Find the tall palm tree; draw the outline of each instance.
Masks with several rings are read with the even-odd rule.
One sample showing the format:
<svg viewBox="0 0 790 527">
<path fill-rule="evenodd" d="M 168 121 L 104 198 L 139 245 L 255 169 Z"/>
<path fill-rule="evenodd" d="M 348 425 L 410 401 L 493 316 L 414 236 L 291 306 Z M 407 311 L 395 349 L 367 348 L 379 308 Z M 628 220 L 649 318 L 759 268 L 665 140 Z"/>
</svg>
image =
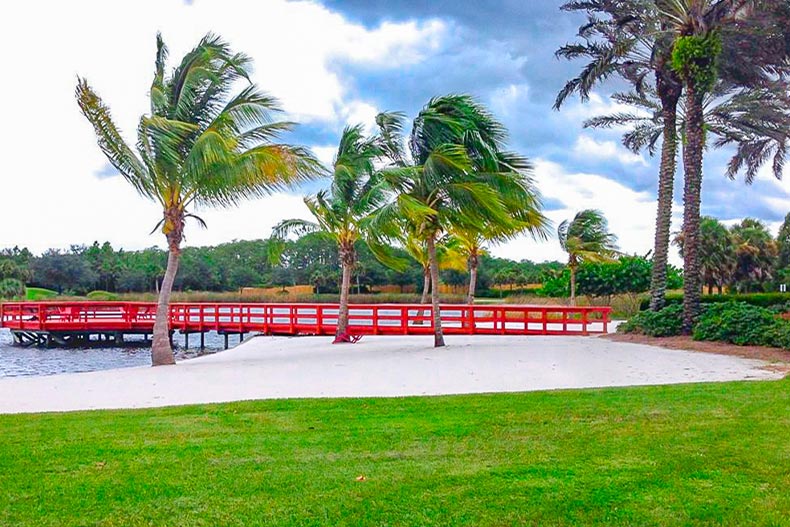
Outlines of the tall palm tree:
<svg viewBox="0 0 790 527">
<path fill-rule="evenodd" d="M 608 231 L 608 225 L 606 219 L 600 211 L 592 209 L 579 211 L 571 221 L 566 220 L 562 222 L 558 228 L 558 238 L 561 246 L 568 255 L 568 267 L 570 271 L 570 304 L 575 306 L 576 298 L 576 273 L 579 265 L 585 262 L 599 262 L 611 260 L 617 253 L 616 236 Z"/>
<path fill-rule="evenodd" d="M 343 130 L 333 165 L 333 177 L 330 192 L 323 191 L 312 197 L 307 197 L 304 201 L 316 221 L 312 222 L 298 219 L 284 220 L 273 229 L 273 237 L 283 239 L 290 234 L 300 235 L 309 232 L 321 232 L 337 243 L 342 271 L 339 312 L 335 343 L 348 342 L 349 299 L 351 276 L 357 261 L 355 245 L 360 239 L 367 241 L 378 256 L 384 252 L 373 237 L 367 236 L 364 222 L 376 209 L 384 204 L 388 196 L 387 186 L 376 170 L 375 162 L 383 153 L 376 138 L 366 138 L 361 124 Z"/>
<path fill-rule="evenodd" d="M 244 199 L 260 197 L 285 186 L 298 183 L 320 173 L 319 165 L 307 151 L 301 148 L 274 142 L 281 133 L 291 128 L 293 123 L 274 120 L 279 109 L 276 101 L 250 84 L 231 97 L 232 87 L 241 80 L 249 81 L 250 59 L 242 54 L 234 54 L 226 43 L 216 36 L 210 34 L 205 36 L 168 76 L 165 72 L 168 50 L 158 34 L 154 78 L 150 91 L 150 114 L 141 116 L 138 127 L 136 151 L 127 144 L 111 117 L 109 109 L 84 79 L 77 79 L 76 96 L 81 111 L 93 126 L 101 149 L 113 167 L 143 196 L 162 206 L 163 217 L 157 226 L 166 237 L 169 251 L 167 269 L 160 289 L 152 347 L 153 365 L 174 364 L 168 329 L 170 296 L 178 267 L 186 218 L 195 218 L 202 225 L 206 224 L 190 212 L 196 206 L 231 206 Z"/>
<path fill-rule="evenodd" d="M 584 102 L 597 85 L 615 75 L 629 82 L 639 94 L 652 75 L 660 105 L 661 120 L 663 124 L 661 154 L 658 179 L 656 226 L 654 240 L 650 309 L 659 310 L 664 306 L 667 277 L 668 254 L 678 142 L 676 129 L 677 109 L 682 93 L 682 82 L 671 66 L 672 39 L 663 32 L 667 24 L 658 15 L 657 3 L 650 0 L 596 0 L 567 2 L 560 8 L 566 11 L 580 11 L 588 14 L 588 19 L 579 29 L 577 42 L 561 47 L 556 53 L 558 57 L 570 60 L 586 56 L 589 60 L 577 77 L 568 81 L 556 98 L 554 109 L 559 109 L 569 96 L 577 92 Z"/>
<path fill-rule="evenodd" d="M 683 152 L 684 176 L 684 296 L 683 331 L 689 335 L 699 314 L 701 290 L 699 262 L 699 246 L 702 170 L 706 135 L 704 112 L 704 100 L 714 90 L 721 71 L 738 67 L 740 76 L 746 72 L 741 63 L 752 66 L 749 76 L 737 83 L 752 87 L 770 84 L 788 73 L 786 49 L 768 56 L 768 61 L 764 64 L 757 60 L 766 58 L 756 52 L 743 54 L 744 42 L 755 27 L 771 27 L 770 25 L 756 26 L 762 17 L 773 13 L 772 4 L 753 0 L 666 0 L 661 14 L 670 24 L 669 32 L 673 35 L 672 67 L 683 80 L 685 96 L 685 138 Z M 762 38 L 766 35 L 753 35 L 752 38 Z M 765 42 L 760 42 L 758 47 L 764 46 Z"/>
<path fill-rule="evenodd" d="M 530 167 L 525 157 L 504 150 L 507 134 L 505 128 L 484 108 L 468 95 L 449 95 L 431 99 L 415 118 L 408 140 L 408 154 L 404 146 L 402 114 L 382 114 L 377 120 L 392 166 L 382 172 L 397 194 L 396 201 L 379 211 L 374 228 L 386 234 L 386 225 L 395 225 L 395 219 L 405 217 L 416 229 L 416 236 L 425 242 L 430 262 L 435 347 L 444 346 L 438 293 L 439 269 L 436 242 L 454 224 L 490 223 L 507 225 L 513 222 L 507 203 L 509 195 L 517 191 L 531 188 L 527 173 Z"/>
<path fill-rule="evenodd" d="M 579 29 L 579 41 L 558 49 L 557 56 L 569 59 L 586 57 L 590 59 L 579 75 L 567 83 L 557 97 L 555 108 L 559 107 L 570 94 L 577 93 L 586 101 L 593 88 L 614 74 L 630 82 L 640 97 L 650 76 L 654 77 L 655 94 L 660 102 L 661 134 L 653 136 L 651 147 L 662 138 L 653 272 L 651 282 L 651 310 L 663 308 L 666 285 L 666 271 L 677 148 L 677 108 L 683 92 L 682 73 L 672 64 L 678 25 L 686 18 L 684 12 L 702 12 L 700 27 L 719 27 L 724 20 L 728 23 L 721 34 L 723 47 L 720 76 L 732 84 L 749 87 L 761 84 L 767 73 L 779 77 L 786 69 L 790 40 L 787 36 L 790 18 L 790 8 L 774 0 L 582 0 L 567 2 L 561 9 L 586 12 L 588 19 Z M 742 142 L 745 156 L 751 151 L 757 157 L 762 146 L 758 139 L 755 143 Z M 732 13 L 741 13 L 744 6 L 752 7 L 749 16 L 732 17 Z M 699 9 L 704 2 L 710 9 Z"/>
</svg>

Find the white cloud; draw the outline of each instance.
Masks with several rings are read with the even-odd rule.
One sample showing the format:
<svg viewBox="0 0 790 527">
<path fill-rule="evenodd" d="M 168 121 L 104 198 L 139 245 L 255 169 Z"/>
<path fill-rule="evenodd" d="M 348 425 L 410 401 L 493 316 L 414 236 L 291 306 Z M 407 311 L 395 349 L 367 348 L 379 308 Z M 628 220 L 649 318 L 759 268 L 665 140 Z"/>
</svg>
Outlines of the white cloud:
<svg viewBox="0 0 790 527">
<path fill-rule="evenodd" d="M 594 117 L 619 113 L 630 113 L 642 115 L 647 115 L 645 112 L 634 107 L 617 102 L 608 97 L 603 97 L 596 92 L 592 92 L 588 100 L 584 103 L 578 99 L 574 99 L 563 105 L 562 112 L 568 117 L 576 122 L 580 123 Z M 623 130 L 627 128 L 623 126 L 611 127 L 611 130 Z"/>
<path fill-rule="evenodd" d="M 582 157 L 600 159 L 615 159 L 624 164 L 638 164 L 644 166 L 648 166 L 646 160 L 640 155 L 630 152 L 613 141 L 600 141 L 593 138 L 588 135 L 582 134 L 577 139 L 573 151 L 577 156 Z"/>
<path fill-rule="evenodd" d="M 120 177 L 100 179 L 95 175 L 107 165 L 89 125 L 79 113 L 73 94 L 77 75 L 85 76 L 111 108 L 115 119 L 131 143 L 139 116 L 148 110 L 147 92 L 152 78 L 156 31 L 161 31 L 169 47 L 172 66 L 210 30 L 226 38 L 235 50 L 242 51 L 254 58 L 254 82 L 280 99 L 289 117 L 302 122 L 320 121 L 339 130 L 348 122 L 362 122 L 369 126 L 377 109 L 350 92 L 335 70 L 336 61 L 348 61 L 378 69 L 396 68 L 419 61 L 441 45 L 446 31 L 443 21 L 387 23 L 372 29 L 353 23 L 317 3 L 274 0 L 251 2 L 242 0 L 198 1 L 186 6 L 182 0 L 144 0 L 110 3 L 100 0 L 51 2 L 31 1 L 4 4 L 0 18 L 0 36 L 7 47 L 25 51 L 6 55 L 4 67 L 20 81 L 0 83 L 5 126 L 0 129 L 4 155 L 2 170 L 4 200 L 0 209 L 0 246 L 26 245 L 35 250 L 108 239 L 116 246 L 135 248 L 162 243 L 162 235 L 147 235 L 161 214 L 154 205 L 143 201 Z M 227 211 L 202 211 L 210 229 L 188 228 L 188 245 L 267 236 L 272 225 L 283 218 L 306 213 L 300 197 L 279 195 Z M 331 161 L 335 146 L 322 145 L 315 149 L 323 161 Z"/>
</svg>

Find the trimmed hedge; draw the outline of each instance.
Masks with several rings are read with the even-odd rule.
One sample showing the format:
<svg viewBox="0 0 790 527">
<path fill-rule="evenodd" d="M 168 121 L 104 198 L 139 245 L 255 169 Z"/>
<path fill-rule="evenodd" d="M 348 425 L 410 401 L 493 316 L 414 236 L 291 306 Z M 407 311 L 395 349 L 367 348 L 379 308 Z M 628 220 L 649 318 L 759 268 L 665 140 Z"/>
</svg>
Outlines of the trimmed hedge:
<svg viewBox="0 0 790 527">
<path fill-rule="evenodd" d="M 714 295 L 703 295 L 701 301 L 704 304 L 714 304 L 736 302 L 766 308 L 770 308 L 790 304 L 790 293 L 780 293 L 775 293 L 730 294 Z M 678 304 L 682 304 L 683 298 L 683 294 L 668 294 L 666 297 L 666 306 Z M 642 299 L 640 306 L 640 310 L 645 311 L 649 309 L 649 304 L 650 298 Z"/>
</svg>

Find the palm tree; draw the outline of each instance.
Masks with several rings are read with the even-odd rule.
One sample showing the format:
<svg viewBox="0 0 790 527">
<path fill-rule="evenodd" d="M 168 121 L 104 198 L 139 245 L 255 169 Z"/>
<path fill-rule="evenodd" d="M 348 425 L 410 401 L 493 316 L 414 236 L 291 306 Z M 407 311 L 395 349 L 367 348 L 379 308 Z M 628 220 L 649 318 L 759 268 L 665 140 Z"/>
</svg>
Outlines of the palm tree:
<svg viewBox="0 0 790 527">
<path fill-rule="evenodd" d="M 151 114 L 142 116 L 138 124 L 136 152 L 125 141 L 111 117 L 109 109 L 84 79 L 79 78 L 75 93 L 81 111 L 93 126 L 101 149 L 113 167 L 143 196 L 160 204 L 164 216 L 157 226 L 166 237 L 169 251 L 167 268 L 159 295 L 152 350 L 153 365 L 174 364 L 168 329 L 170 295 L 178 267 L 186 218 L 194 218 L 202 225 L 206 224 L 190 212 L 196 206 L 231 206 L 243 199 L 260 197 L 288 185 L 296 184 L 320 173 L 319 165 L 307 151 L 301 148 L 273 142 L 282 132 L 291 128 L 293 123 L 274 120 L 274 115 L 279 109 L 275 100 L 250 84 L 234 96 L 229 96 L 234 85 L 241 80 L 249 81 L 250 59 L 242 54 L 234 54 L 219 37 L 208 34 L 182 60 L 169 77 L 164 74 L 168 52 L 162 38 L 158 34 L 154 78 L 150 92 Z"/>
<path fill-rule="evenodd" d="M 566 220 L 561 223 L 558 229 L 558 238 L 563 249 L 568 255 L 568 267 L 570 271 L 570 304 L 575 306 L 576 272 L 580 264 L 587 262 L 599 262 L 611 260 L 617 253 L 616 236 L 608 231 L 608 224 L 601 211 L 590 209 L 579 211 L 570 222 Z"/>
<path fill-rule="evenodd" d="M 365 137 L 362 124 L 346 128 L 343 132 L 333 165 L 333 177 L 330 192 L 323 191 L 312 197 L 307 197 L 304 201 L 316 221 L 312 222 L 298 219 L 284 220 L 273 229 L 273 237 L 283 239 L 290 234 L 300 235 L 309 232 L 322 232 L 337 244 L 342 271 L 339 312 L 335 343 L 348 342 L 349 293 L 352 273 L 357 262 L 355 244 L 363 239 L 372 245 L 375 253 L 380 256 L 384 251 L 373 237 L 367 236 L 364 222 L 377 208 L 383 205 L 388 195 L 386 184 L 378 174 L 374 163 L 383 153 L 375 138 Z"/>
<path fill-rule="evenodd" d="M 426 243 L 430 267 L 435 347 L 444 346 L 438 293 L 439 267 L 436 244 L 438 239 L 455 224 L 491 224 L 508 225 L 513 222 L 508 204 L 512 194 L 532 188 L 527 173 L 531 166 L 524 157 L 504 150 L 507 133 L 503 126 L 483 107 L 468 95 L 449 95 L 431 99 L 415 118 L 408 141 L 409 149 L 408 155 L 404 147 L 402 114 L 381 114 L 377 120 L 381 130 L 380 135 L 393 166 L 383 171 L 385 177 L 397 194 L 396 201 L 380 210 L 373 228 L 387 235 L 386 226 L 396 225 L 396 218 L 408 218 L 408 222 L 416 227 L 416 237 Z M 517 213 L 516 220 L 522 219 Z"/>
<path fill-rule="evenodd" d="M 639 94 L 651 75 L 654 79 L 663 125 L 661 155 L 658 179 L 658 200 L 654 242 L 650 308 L 657 311 L 664 306 L 667 277 L 668 253 L 678 141 L 676 130 L 677 109 L 682 93 L 682 82 L 671 66 L 672 39 L 663 32 L 667 24 L 659 18 L 656 2 L 641 0 L 598 0 L 593 2 L 585 1 L 571 1 L 561 6 L 562 10 L 587 12 L 588 20 L 578 29 L 579 42 L 561 47 L 556 56 L 570 60 L 585 56 L 590 59 L 578 76 L 567 83 L 557 96 L 554 107 L 558 110 L 569 96 L 577 92 L 584 102 L 596 86 L 614 74 L 631 83 Z"/>
<path fill-rule="evenodd" d="M 672 203 L 672 194 L 677 152 L 677 108 L 683 92 L 682 72 L 672 62 L 678 30 L 690 16 L 701 23 L 697 27 L 721 27 L 726 20 L 722 38 L 721 77 L 733 85 L 749 87 L 759 85 L 765 81 L 766 75 L 781 76 L 787 67 L 788 41 L 787 32 L 790 9 L 773 0 L 596 0 L 567 2 L 561 9 L 586 12 L 589 18 L 579 29 L 579 42 L 559 48 L 557 55 L 569 59 L 587 56 L 590 60 L 579 76 L 569 81 L 557 97 L 555 108 L 559 107 L 569 95 L 578 92 L 585 101 L 595 86 L 612 75 L 617 75 L 632 84 L 638 95 L 642 97 L 649 76 L 654 76 L 655 95 L 660 103 L 656 110 L 660 115 L 661 133 L 651 135 L 651 148 L 662 138 L 653 272 L 651 282 L 651 310 L 663 308 L 666 285 L 666 271 Z M 762 144 L 759 138 L 751 142 L 738 140 L 744 151 L 742 157 L 761 155 Z M 736 17 L 748 3 L 753 8 L 749 15 Z"/>
<path fill-rule="evenodd" d="M 527 221 L 513 222 L 509 225 L 497 225 L 493 223 L 475 224 L 458 223 L 449 227 L 452 238 L 466 257 L 469 274 L 469 284 L 466 301 L 469 305 L 474 304 L 478 270 L 481 256 L 486 253 L 486 245 L 490 243 L 497 244 L 513 239 L 519 234 L 526 232 L 536 239 L 548 239 L 548 221 L 540 211 L 538 200 L 529 205 L 529 200 L 523 199 L 524 203 L 513 210 L 514 215 L 518 210 L 531 214 L 532 219 Z M 521 198 L 527 198 L 524 194 Z"/>
<path fill-rule="evenodd" d="M 778 253 L 778 244 L 766 227 L 761 221 L 751 218 L 745 218 L 742 222 L 731 227 L 730 231 L 734 247 L 735 259 L 732 279 L 739 292 L 750 292 L 762 290 L 763 284 L 773 279 Z"/>
<path fill-rule="evenodd" d="M 716 287 L 718 294 L 722 294 L 723 286 L 731 281 L 736 259 L 732 235 L 725 225 L 715 218 L 703 216 L 700 223 L 700 249 L 699 253 L 702 282 L 707 288 L 708 294 L 712 294 L 713 288 Z M 680 249 L 681 256 L 683 255 L 684 239 L 683 233 L 681 232 L 676 235 L 674 242 Z"/>
<path fill-rule="evenodd" d="M 787 71 L 787 51 L 780 52 L 778 63 L 773 55 L 769 57 L 773 62 L 759 63 L 757 53 L 743 57 L 744 31 L 738 31 L 740 25 L 753 31 L 755 14 L 768 15 L 772 13 L 769 2 L 767 10 L 763 3 L 750 0 L 667 0 L 661 15 L 670 22 L 670 32 L 674 37 L 672 56 L 672 67 L 683 80 L 685 95 L 685 138 L 683 152 L 684 175 L 684 295 L 683 332 L 689 335 L 699 314 L 701 290 L 699 260 L 700 210 L 703 156 L 705 145 L 704 101 L 716 86 L 720 62 L 723 68 L 740 68 L 742 63 L 759 67 L 744 81 L 739 79 L 739 83 L 751 87 L 769 84 Z M 725 48 L 725 43 L 733 45 Z"/>
</svg>

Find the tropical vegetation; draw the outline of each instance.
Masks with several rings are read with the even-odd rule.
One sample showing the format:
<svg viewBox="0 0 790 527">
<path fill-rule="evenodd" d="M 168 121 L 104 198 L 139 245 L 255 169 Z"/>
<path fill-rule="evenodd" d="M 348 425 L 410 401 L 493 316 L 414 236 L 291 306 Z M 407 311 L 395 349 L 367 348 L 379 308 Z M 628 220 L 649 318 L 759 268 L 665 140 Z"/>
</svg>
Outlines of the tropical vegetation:
<svg viewBox="0 0 790 527">
<path fill-rule="evenodd" d="M 310 153 L 302 148 L 275 142 L 281 133 L 292 128 L 293 123 L 276 119 L 279 108 L 275 99 L 258 90 L 250 81 L 250 57 L 235 52 L 218 36 L 209 34 L 204 37 L 167 76 L 165 69 L 169 51 L 158 34 L 153 81 L 150 90 L 150 113 L 141 117 L 138 128 L 136 151 L 127 144 L 111 117 L 109 109 L 84 78 L 78 79 L 76 95 L 80 109 L 95 130 L 99 146 L 111 164 L 140 194 L 162 206 L 163 217 L 157 225 L 166 238 L 169 252 L 166 271 L 161 284 L 152 345 L 153 365 L 174 364 L 168 325 L 170 296 L 178 268 L 186 220 L 192 218 L 205 227 L 204 221 L 191 212 L 195 206 L 231 206 L 246 198 L 256 198 L 321 174 L 320 166 Z M 233 96 L 232 90 L 239 80 L 249 84 Z"/>
<path fill-rule="evenodd" d="M 438 240 L 453 228 L 469 228 L 473 225 L 486 226 L 495 235 L 507 236 L 526 231 L 538 235 L 543 232 L 547 223 L 541 212 L 540 198 L 530 176 L 531 165 L 525 157 L 506 150 L 507 131 L 486 108 L 467 95 L 449 95 L 431 99 L 415 117 L 407 142 L 403 136 L 405 117 L 399 113 L 383 113 L 377 119 L 382 143 L 391 162 L 383 171 L 382 176 L 396 195 L 395 200 L 378 211 L 369 226 L 377 236 L 396 240 L 401 236 L 397 227 L 402 218 L 410 225 L 406 228 L 427 251 L 432 286 L 431 297 L 435 347 L 444 346 L 438 290 L 439 276 Z"/>
<path fill-rule="evenodd" d="M 705 129 L 716 128 L 704 119 L 706 105 L 718 103 L 721 120 L 719 145 L 737 144 L 737 151 L 730 165 L 730 176 L 745 166 L 749 182 L 758 168 L 773 154 L 775 173 L 781 174 L 787 144 L 788 128 L 786 107 L 788 63 L 787 29 L 790 12 L 781 2 L 717 0 L 658 0 L 654 2 L 601 0 L 593 2 L 567 2 L 562 9 L 586 12 L 589 18 L 579 29 L 579 41 L 559 48 L 558 56 L 570 59 L 585 57 L 590 59 L 578 76 L 568 82 L 558 95 L 555 107 L 559 108 L 570 95 L 577 93 L 586 101 L 594 87 L 615 74 L 631 85 L 635 93 L 616 96 L 618 101 L 652 109 L 652 115 L 621 114 L 589 121 L 594 127 L 630 123 L 634 128 L 624 135 L 624 143 L 636 151 L 646 146 L 652 153 L 658 141 L 662 141 L 654 256 L 655 260 L 651 306 L 656 311 L 664 305 L 666 257 L 669 243 L 673 185 L 679 135 L 683 140 L 684 184 L 684 234 L 687 246 L 684 252 L 685 296 L 684 327 L 689 333 L 699 310 L 699 224 L 703 150 L 706 143 Z M 735 94 L 734 101 L 721 101 L 727 94 Z M 683 112 L 682 122 L 678 118 L 679 107 Z M 644 103 L 651 96 L 655 102 Z"/>
<path fill-rule="evenodd" d="M 577 213 L 572 220 L 565 220 L 559 225 L 557 234 L 561 247 L 568 255 L 568 267 L 570 275 L 570 304 L 575 306 L 576 298 L 576 273 L 580 265 L 586 262 L 600 262 L 612 260 L 617 253 L 616 236 L 608 231 L 608 223 L 600 211 L 592 209 L 586 209 Z"/>
</svg>

